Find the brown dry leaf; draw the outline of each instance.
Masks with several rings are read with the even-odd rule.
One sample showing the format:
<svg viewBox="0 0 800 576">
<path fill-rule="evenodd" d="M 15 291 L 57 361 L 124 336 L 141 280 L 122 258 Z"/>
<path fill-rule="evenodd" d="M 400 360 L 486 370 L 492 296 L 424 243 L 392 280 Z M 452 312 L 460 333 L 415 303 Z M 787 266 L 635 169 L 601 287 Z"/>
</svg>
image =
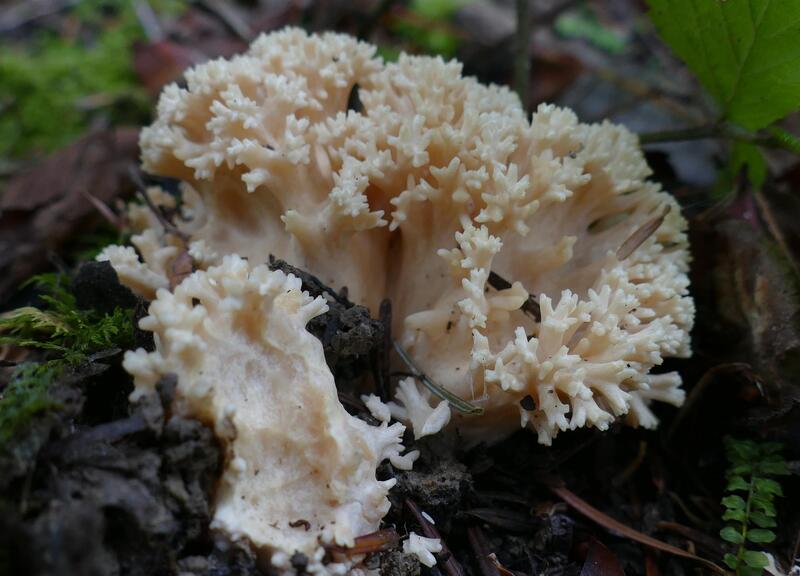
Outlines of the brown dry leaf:
<svg viewBox="0 0 800 576">
<path fill-rule="evenodd" d="M 532 66 L 533 76 L 531 83 L 532 95 L 532 102 L 548 102 L 556 100 L 563 92 L 569 88 L 584 71 L 584 66 L 580 60 L 567 52 L 538 50 L 535 54 Z"/>
<path fill-rule="evenodd" d="M 179 79 L 186 68 L 205 59 L 202 55 L 193 50 L 167 40 L 151 42 L 138 42 L 134 45 L 133 56 L 133 66 L 137 76 L 152 97 L 156 97 L 164 86 Z"/>
<path fill-rule="evenodd" d="M 394 528 L 387 528 L 354 538 L 354 546 L 348 548 L 337 546 L 328 547 L 328 552 L 333 556 L 334 560 L 341 562 L 352 556 L 375 553 L 391 549 L 397 547 L 401 538 Z"/>
<path fill-rule="evenodd" d="M 171 263 L 168 275 L 170 290 L 174 290 L 177 285 L 194 272 L 194 266 L 193 261 L 188 251 L 184 250 Z"/>
<path fill-rule="evenodd" d="M 49 252 L 54 251 L 79 230 L 84 229 L 89 221 L 100 217 L 86 193 L 106 205 L 132 190 L 124 171 L 125 166 L 136 160 L 138 152 L 138 128 L 119 128 L 111 130 L 91 133 L 55 153 L 9 181 L 0 199 L 0 299 L 6 298 L 24 280 L 36 272 L 46 263 Z"/>
<path fill-rule="evenodd" d="M 592 539 L 589 546 L 586 558 L 579 576 L 624 576 L 624 571 L 617 556 L 603 544 L 596 539 Z"/>
<path fill-rule="evenodd" d="M 781 193 L 766 194 L 759 200 L 749 192 L 730 207 L 728 213 L 701 219 L 695 223 L 693 244 L 702 248 L 694 250 L 696 269 L 705 272 L 697 275 L 693 291 L 698 297 L 715 303 L 712 317 L 704 308 L 698 308 L 698 341 L 721 362 L 729 365 L 746 359 L 751 366 L 757 394 L 748 401 L 748 413 L 736 424 L 771 435 L 773 439 L 794 444 L 800 436 L 800 287 L 796 261 L 792 257 L 799 238 L 791 223 L 796 217 L 797 202 Z M 710 399 L 718 407 L 721 396 L 716 395 Z"/>
</svg>

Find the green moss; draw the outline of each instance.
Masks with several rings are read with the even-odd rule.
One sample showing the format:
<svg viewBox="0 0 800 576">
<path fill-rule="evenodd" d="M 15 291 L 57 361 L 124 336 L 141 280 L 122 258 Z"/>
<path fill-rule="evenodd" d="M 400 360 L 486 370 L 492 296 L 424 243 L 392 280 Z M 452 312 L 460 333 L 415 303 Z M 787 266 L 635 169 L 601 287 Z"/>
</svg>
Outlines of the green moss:
<svg viewBox="0 0 800 576">
<path fill-rule="evenodd" d="M 31 280 L 46 292 L 41 298 L 44 305 L 40 308 L 29 306 L 12 311 L 0 319 L 0 343 L 49 350 L 59 353 L 65 362 L 74 364 L 84 361 L 91 353 L 112 348 L 130 348 L 133 343 L 133 326 L 131 310 L 115 309 L 110 315 L 78 309 L 74 295 L 68 290 L 66 276 L 57 274 L 43 274 Z"/>
<path fill-rule="evenodd" d="M 461 38 L 450 29 L 450 22 L 458 9 L 470 3 L 473 0 L 412 0 L 409 6 L 410 18 L 397 20 L 393 25 L 392 30 L 422 52 L 437 54 L 449 59 L 455 55 L 461 43 Z"/>
<path fill-rule="evenodd" d="M 30 363 L 22 365 L 16 368 L 11 380 L 4 390 L 0 402 L 0 448 L 10 441 L 31 418 L 36 415 L 59 406 L 58 402 L 54 401 L 48 392 L 51 385 L 61 373 L 63 367 L 59 361 L 42 363 Z"/>
<path fill-rule="evenodd" d="M 24 49 L 10 45 L 0 46 L 0 156 L 19 157 L 31 152 L 47 152 L 66 144 L 84 132 L 93 114 L 101 110 L 113 123 L 140 122 L 146 119 L 149 103 L 146 95 L 137 82 L 133 68 L 133 44 L 144 36 L 130 1 L 118 0 L 108 1 L 88 0 L 78 4 L 75 11 L 81 30 L 87 30 L 87 35 L 93 37 L 90 42 L 44 34 Z M 181 2 L 161 2 L 159 7 L 169 12 Z"/>
<path fill-rule="evenodd" d="M 69 368 L 90 360 L 90 355 L 103 350 L 132 348 L 134 341 L 133 310 L 116 308 L 110 315 L 78 309 L 74 295 L 67 289 L 67 280 L 64 275 L 46 274 L 31 279 L 47 293 L 41 297 L 43 304 L 40 308 L 29 306 L 12 311 L 0 317 L 0 343 L 48 350 L 56 357 L 41 363 L 27 363 L 17 368 L 0 396 L 0 448 L 32 417 L 60 405 L 49 394 L 50 385 Z"/>
</svg>

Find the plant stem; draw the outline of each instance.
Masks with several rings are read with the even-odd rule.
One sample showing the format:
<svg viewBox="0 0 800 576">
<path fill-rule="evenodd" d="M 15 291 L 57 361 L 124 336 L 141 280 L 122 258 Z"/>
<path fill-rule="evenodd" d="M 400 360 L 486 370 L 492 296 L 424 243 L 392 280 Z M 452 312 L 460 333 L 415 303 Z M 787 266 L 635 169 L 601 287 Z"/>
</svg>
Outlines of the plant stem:
<svg viewBox="0 0 800 576">
<path fill-rule="evenodd" d="M 521 100 L 523 108 L 527 110 L 528 105 L 530 70 L 530 57 L 529 53 L 530 39 L 530 31 L 529 0 L 516 0 L 516 13 L 517 25 L 515 39 L 514 84 L 515 89 Z"/>
<path fill-rule="evenodd" d="M 781 149 L 796 152 L 789 144 L 769 133 L 763 132 L 752 132 L 737 126 L 724 122 L 716 122 L 708 124 L 673 130 L 650 132 L 639 134 L 639 140 L 642 145 L 657 143 L 709 139 L 721 139 L 745 142 L 771 148 Z"/>
<path fill-rule="evenodd" d="M 752 502 L 751 502 L 755 488 L 755 474 L 751 474 L 750 477 L 749 486 L 745 509 L 745 517 L 742 523 L 742 531 L 741 529 L 742 540 L 737 551 L 737 564 L 736 573 L 739 574 L 739 569 L 743 564 L 743 557 L 747 540 L 748 524 L 750 518 Z"/>
</svg>

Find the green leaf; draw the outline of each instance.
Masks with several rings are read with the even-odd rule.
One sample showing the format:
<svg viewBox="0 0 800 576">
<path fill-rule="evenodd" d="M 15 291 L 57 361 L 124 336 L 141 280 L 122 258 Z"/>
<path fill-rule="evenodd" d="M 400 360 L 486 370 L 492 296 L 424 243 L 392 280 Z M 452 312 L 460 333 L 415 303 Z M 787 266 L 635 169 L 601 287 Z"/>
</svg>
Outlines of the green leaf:
<svg viewBox="0 0 800 576">
<path fill-rule="evenodd" d="M 735 569 L 738 564 L 738 560 L 735 554 L 730 553 L 726 553 L 723 558 L 724 563 L 731 569 Z"/>
<path fill-rule="evenodd" d="M 731 473 L 740 475 L 743 474 L 752 474 L 753 470 L 753 464 L 740 464 L 733 467 L 730 471 Z"/>
<path fill-rule="evenodd" d="M 731 180 L 733 181 L 740 171 L 744 169 L 750 182 L 754 188 L 760 188 L 763 184 L 767 175 L 767 166 L 764 156 L 756 145 L 739 141 L 733 145 L 730 160 Z"/>
<path fill-rule="evenodd" d="M 737 572 L 737 576 L 763 576 L 763 568 L 757 568 L 751 567 L 744 565 L 746 566 L 739 566 Z"/>
<path fill-rule="evenodd" d="M 745 550 L 743 554 L 743 559 L 746 565 L 750 567 L 757 568 L 765 568 L 768 564 L 768 559 L 765 553 L 758 551 Z"/>
<path fill-rule="evenodd" d="M 744 523 L 746 522 L 746 514 L 744 510 L 736 509 L 729 509 L 725 511 L 722 517 L 723 521 L 732 520 Z"/>
<path fill-rule="evenodd" d="M 762 512 L 752 511 L 749 518 L 752 523 L 761 528 L 769 528 L 776 527 L 777 524 L 774 518 L 768 516 Z M 723 521 L 725 518 L 723 515 Z"/>
<path fill-rule="evenodd" d="M 783 492 L 780 484 L 774 480 L 767 478 L 754 478 L 754 487 L 756 492 L 761 494 L 783 496 Z"/>
<path fill-rule="evenodd" d="M 775 475 L 787 475 L 791 473 L 786 462 L 782 460 L 778 461 L 768 462 L 766 461 L 761 463 L 759 467 L 760 472 L 764 474 Z"/>
<path fill-rule="evenodd" d="M 754 494 L 751 499 L 751 510 L 759 510 L 768 516 L 772 517 L 776 516 L 776 510 L 771 498 L 758 495 L 759 494 Z"/>
<path fill-rule="evenodd" d="M 766 442 L 761 444 L 760 448 L 763 455 L 769 455 L 779 453 L 783 448 L 783 444 L 779 442 Z M 780 130 L 776 128 L 775 130 Z M 769 131 L 773 131 L 772 129 Z"/>
<path fill-rule="evenodd" d="M 741 497 L 737 495 L 729 495 L 721 500 L 722 503 L 726 508 L 734 510 L 744 510 L 746 506 L 745 500 Z"/>
<path fill-rule="evenodd" d="M 650 15 L 663 38 L 697 76 L 703 85 L 718 103 L 726 118 L 751 130 L 760 129 L 800 107 L 800 28 L 800 2 L 793 0 L 648 0 L 651 7 Z"/>
<path fill-rule="evenodd" d="M 774 533 L 770 530 L 764 529 L 750 529 L 747 534 L 747 539 L 752 542 L 757 543 L 769 543 L 774 541 L 776 537 Z"/>
<path fill-rule="evenodd" d="M 722 539 L 728 542 L 735 544 L 739 544 L 743 542 L 744 538 L 742 534 L 734 528 L 730 526 L 727 526 L 720 530 L 720 535 Z"/>
<path fill-rule="evenodd" d="M 730 478 L 727 487 L 727 491 L 734 491 L 738 490 L 749 491 L 750 487 L 749 483 L 741 476 L 735 475 Z"/>
</svg>

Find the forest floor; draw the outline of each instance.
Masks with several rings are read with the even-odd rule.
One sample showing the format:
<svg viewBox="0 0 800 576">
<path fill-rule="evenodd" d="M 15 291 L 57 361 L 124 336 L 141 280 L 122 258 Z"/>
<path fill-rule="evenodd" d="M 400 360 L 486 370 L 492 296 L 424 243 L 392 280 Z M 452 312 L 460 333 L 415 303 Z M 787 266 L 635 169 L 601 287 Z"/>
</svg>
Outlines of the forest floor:
<svg viewBox="0 0 800 576">
<path fill-rule="evenodd" d="M 138 163 L 137 129 L 148 123 L 159 91 L 190 65 L 241 51 L 259 33 L 290 25 L 354 33 L 377 44 L 386 59 L 402 50 L 460 58 L 466 73 L 486 82 L 514 85 L 516 19 L 511 0 L 413 2 L 279 1 L 246 2 L 194 1 L 39 0 L 8 5 L 0 14 L 0 312 L 47 304 L 42 286 L 25 282 L 35 274 L 54 271 L 58 305 L 80 333 L 50 351 L 6 344 L 0 352 L 0 573 L 40 575 L 260 574 L 257 560 L 247 551 L 216 541 L 209 531 L 209 498 L 223 458 L 212 433 L 199 422 L 171 416 L 167 409 L 175 382 L 162 382 L 160 399 L 130 407 L 127 398 L 133 384 L 120 365 L 123 347 L 153 345 L 135 325 L 147 305 L 120 286 L 108 264 L 88 263 L 103 245 L 125 238 L 117 213 L 138 188 L 129 170 Z M 756 188 L 739 174 L 726 173 L 731 143 L 714 138 L 663 142 L 656 136 L 644 147 L 655 178 L 677 197 L 690 224 L 692 293 L 697 307 L 692 359 L 668 361 L 664 368 L 681 372 L 688 395 L 683 408 L 659 407 L 660 428 L 655 431 L 619 427 L 562 434 L 547 448 L 526 430 L 497 445 L 459 451 L 437 437 L 415 443 L 423 454 L 411 473 L 382 468 L 378 475 L 398 477 L 386 529 L 440 535 L 448 549 L 430 573 L 447 575 L 677 575 L 723 571 L 723 556 L 737 549 L 721 538 L 728 467 L 723 439 L 778 442 L 791 475 L 781 477 L 774 540 L 765 546 L 777 563 L 774 574 L 788 574 L 800 553 L 800 200 L 800 161 L 781 150 L 767 154 L 769 176 Z M 573 108 L 583 121 L 612 120 L 642 134 L 694 125 L 710 116 L 709 104 L 693 76 L 659 39 L 642 3 L 632 0 L 541 2 L 531 8 L 527 107 L 546 101 Z M 323 340 L 346 407 L 364 414 L 354 387 L 372 382 L 374 365 Z M 420 566 L 399 554 L 391 535 L 375 542 L 372 565 L 393 576 L 418 574 Z M 319 320 L 318 333 L 358 338 L 361 333 L 335 308 Z M 375 358 L 389 353 L 379 320 L 363 317 Z M 106 318 L 114 310 L 127 310 L 127 317 Z M 74 362 L 62 359 L 64 349 L 75 352 Z"/>
</svg>

